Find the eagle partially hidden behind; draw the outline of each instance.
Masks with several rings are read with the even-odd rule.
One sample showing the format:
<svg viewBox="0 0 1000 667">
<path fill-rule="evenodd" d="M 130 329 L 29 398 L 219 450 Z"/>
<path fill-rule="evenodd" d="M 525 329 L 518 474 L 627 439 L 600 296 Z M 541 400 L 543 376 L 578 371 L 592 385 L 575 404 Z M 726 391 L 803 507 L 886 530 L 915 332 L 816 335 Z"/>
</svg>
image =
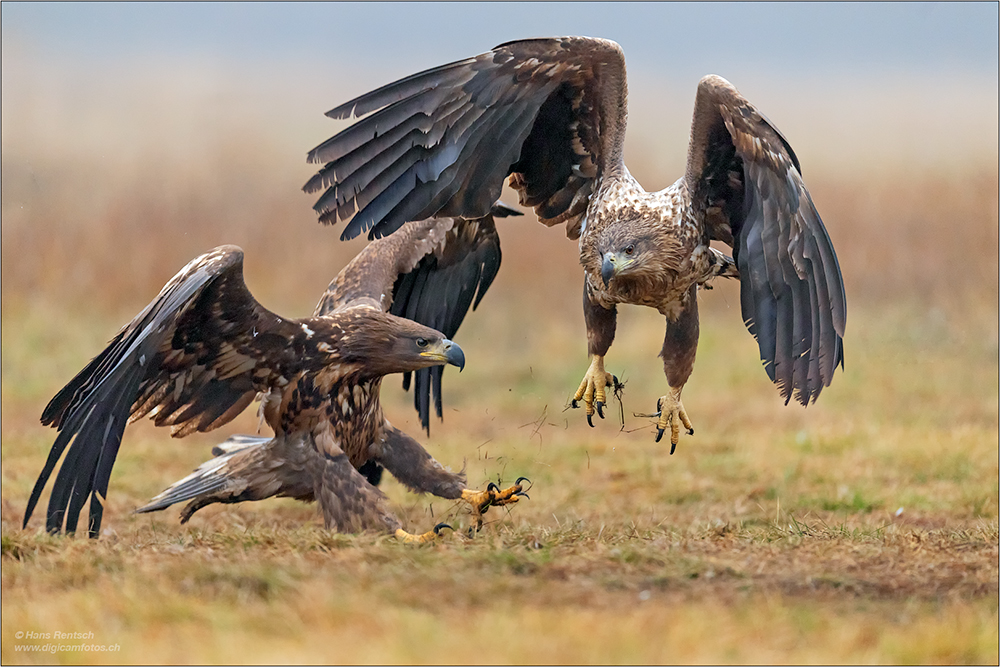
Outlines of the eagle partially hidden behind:
<svg viewBox="0 0 1000 667">
<path fill-rule="evenodd" d="M 385 507 L 386 496 L 376 488 L 383 467 L 411 490 L 467 502 L 478 520 L 488 507 L 516 502 L 523 494 L 521 480 L 503 491 L 491 483 L 485 491 L 466 489 L 465 474 L 448 471 L 415 440 L 392 426 L 383 414 L 379 398 L 383 375 L 424 370 L 446 364 L 464 367 L 464 352 L 441 332 L 412 320 L 435 320 L 454 333 L 473 300 L 482 298 L 499 267 L 499 248 L 491 214 L 477 221 L 442 218 L 412 223 L 404 232 L 367 246 L 331 283 L 311 318 L 285 319 L 263 308 L 247 290 L 242 276 L 243 252 L 236 246 L 222 246 L 191 261 L 129 325 L 46 406 L 41 421 L 60 430 L 32 493 L 24 516 L 25 527 L 63 451 L 70 446 L 51 491 L 46 522 L 48 532 L 75 532 L 81 510 L 89 498 L 89 535 L 98 537 L 111 472 L 126 424 L 149 415 L 157 426 L 171 426 L 174 438 L 214 429 L 232 420 L 261 394 L 260 414 L 275 433 L 274 438 L 236 436 L 215 449 L 216 456 L 137 511 L 155 511 L 188 499 L 182 522 L 203 506 L 214 502 L 232 503 L 278 496 L 319 501 L 327 528 L 348 532 L 363 529 L 385 530 L 406 541 L 428 541 L 440 528 L 418 535 L 409 534 Z"/>
<path fill-rule="evenodd" d="M 657 192 L 645 192 L 623 163 L 627 100 L 625 62 L 619 44 L 603 39 L 564 37 L 507 42 L 488 52 L 406 77 L 342 104 L 326 114 L 333 118 L 364 117 L 308 153 L 309 161 L 327 164 L 303 187 L 308 193 L 326 189 L 314 206 L 324 224 L 347 220 L 344 239 L 369 231 L 372 238 L 391 234 L 408 220 L 437 216 L 476 218 L 487 213 L 506 179 L 545 226 L 565 223 L 568 237 L 579 240 L 580 260 L 585 270 L 583 303 L 591 364 L 571 403 L 583 400 L 590 425 L 595 409 L 600 417 L 613 376 L 605 372 L 604 358 L 614 340 L 617 304 L 650 305 L 666 317 L 666 333 L 661 355 L 669 389 L 657 402 L 657 442 L 669 427 L 673 452 L 682 425 L 693 434 L 680 393 L 692 372 L 698 337 L 697 288 L 717 276 L 740 277 L 743 320 L 758 342 L 764 368 L 786 402 L 793 396 L 804 405 L 817 398 L 843 360 L 846 301 L 842 277 L 831 241 L 803 183 L 798 159 L 781 133 L 727 81 L 715 75 L 703 77 L 697 89 L 686 172 L 674 185 Z M 735 261 L 709 246 L 714 239 L 732 246 Z"/>
</svg>

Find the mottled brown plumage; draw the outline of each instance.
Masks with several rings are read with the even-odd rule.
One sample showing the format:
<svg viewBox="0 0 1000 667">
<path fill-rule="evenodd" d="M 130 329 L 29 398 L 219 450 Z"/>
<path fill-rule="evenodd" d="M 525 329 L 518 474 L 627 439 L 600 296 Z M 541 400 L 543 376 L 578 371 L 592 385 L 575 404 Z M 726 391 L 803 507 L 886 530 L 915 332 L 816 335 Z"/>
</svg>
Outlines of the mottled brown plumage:
<svg viewBox="0 0 1000 667">
<path fill-rule="evenodd" d="M 331 284 L 312 317 L 287 320 L 261 307 L 247 290 L 242 277 L 242 250 L 225 245 L 190 262 L 130 324 L 47 405 L 41 421 L 60 430 L 27 506 L 25 526 L 62 453 L 69 448 L 53 486 L 45 525 L 50 532 L 75 532 L 82 507 L 90 500 L 89 534 L 98 536 L 110 474 L 126 423 L 149 415 L 157 426 L 170 426 L 174 437 L 212 430 L 230 421 L 260 395 L 260 416 L 275 433 L 274 438 L 239 438 L 218 449 L 220 454 L 139 511 L 151 511 L 191 499 L 183 520 L 205 504 L 287 496 L 320 502 L 327 527 L 340 530 L 374 529 L 400 530 L 399 522 L 384 506 L 384 495 L 370 483 L 383 467 L 413 490 L 471 502 L 478 513 L 491 503 L 516 502 L 516 490 L 477 492 L 466 488 L 463 474 L 451 472 L 434 460 L 417 442 L 388 424 L 378 399 L 382 376 L 392 373 L 411 372 L 445 364 L 464 365 L 462 350 L 437 329 L 388 311 L 408 300 L 426 298 L 426 307 L 413 311 L 416 318 L 444 313 L 447 326 L 456 331 L 469 306 L 465 291 L 482 296 L 494 274 L 467 251 L 450 279 L 465 286 L 457 295 L 438 290 L 439 270 L 424 263 L 448 251 L 449 244 L 484 242 L 477 232 L 489 233 L 493 222 L 489 215 L 478 221 L 439 219 L 415 223 L 396 238 L 368 246 Z M 397 286 L 423 265 L 425 273 L 423 286 L 394 301 Z"/>
<path fill-rule="evenodd" d="M 680 423 L 693 432 L 679 397 L 693 367 L 698 335 L 697 288 L 718 276 L 740 277 L 743 320 L 758 342 L 764 367 L 783 397 L 806 404 L 830 384 L 835 367 L 842 362 L 846 307 L 843 283 L 832 244 L 802 180 L 798 160 L 782 134 L 723 78 L 707 75 L 698 85 L 686 173 L 674 185 L 657 192 L 646 192 L 630 174 L 624 163 L 627 93 L 624 56 L 616 43 L 601 39 L 568 37 L 511 41 L 483 54 L 414 74 L 353 99 L 327 113 L 333 118 L 359 117 L 356 122 L 309 153 L 309 160 L 326 164 L 304 187 L 309 192 L 324 190 L 315 206 L 322 222 L 345 221 L 344 239 L 368 230 L 371 237 L 388 235 L 409 219 L 436 216 L 477 217 L 486 214 L 506 179 L 545 225 L 565 223 L 568 237 L 579 240 L 581 263 L 585 271 L 584 304 L 592 363 L 573 401 L 584 400 L 589 422 L 595 410 L 603 417 L 604 387 L 613 381 L 602 362 L 614 338 L 617 304 L 653 306 L 665 316 L 667 327 L 662 354 L 669 390 L 658 402 L 657 440 L 669 426 L 673 445 L 677 444 Z M 732 245 L 735 261 L 708 245 L 714 240 Z"/>
</svg>

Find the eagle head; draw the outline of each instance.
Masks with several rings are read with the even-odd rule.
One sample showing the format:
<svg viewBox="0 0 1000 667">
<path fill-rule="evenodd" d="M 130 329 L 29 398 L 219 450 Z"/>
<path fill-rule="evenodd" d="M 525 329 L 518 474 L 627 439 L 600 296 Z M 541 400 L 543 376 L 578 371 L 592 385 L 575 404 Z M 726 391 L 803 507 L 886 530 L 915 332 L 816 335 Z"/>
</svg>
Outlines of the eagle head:
<svg viewBox="0 0 1000 667">
<path fill-rule="evenodd" d="M 636 234 L 627 229 L 607 230 L 615 233 L 606 234 L 598 243 L 597 247 L 600 264 L 600 275 L 605 287 L 609 286 L 612 281 L 619 278 L 637 277 L 658 271 L 657 252 L 660 246 L 652 236 L 643 234 Z"/>
<path fill-rule="evenodd" d="M 368 375 L 379 376 L 395 373 L 413 371 L 432 366 L 450 364 L 463 369 L 465 364 L 464 353 L 459 345 L 446 338 L 441 332 L 408 319 L 392 315 L 375 309 L 356 309 L 344 323 L 339 348 L 344 360 L 353 363 L 360 363 Z"/>
</svg>

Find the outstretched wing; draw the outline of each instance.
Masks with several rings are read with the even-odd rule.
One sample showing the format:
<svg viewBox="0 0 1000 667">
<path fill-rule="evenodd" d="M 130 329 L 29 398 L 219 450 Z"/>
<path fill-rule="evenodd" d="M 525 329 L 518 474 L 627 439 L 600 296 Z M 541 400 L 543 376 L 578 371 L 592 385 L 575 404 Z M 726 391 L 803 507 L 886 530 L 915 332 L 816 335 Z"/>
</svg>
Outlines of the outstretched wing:
<svg viewBox="0 0 1000 667">
<path fill-rule="evenodd" d="M 230 421 L 252 401 L 257 392 L 298 364 L 289 338 L 302 334 L 299 325 L 282 319 L 260 306 L 248 291 L 242 277 L 243 251 L 236 246 L 222 246 L 192 261 L 166 285 L 157 297 L 48 403 L 40 421 L 60 430 L 29 500 L 24 519 L 25 527 L 48 479 L 68 445 L 69 449 L 53 484 L 45 525 L 50 532 L 74 532 L 84 503 L 90 498 L 89 534 L 95 538 L 99 532 L 108 482 L 126 424 L 149 413 L 157 425 L 171 425 L 174 437 L 215 428 Z"/>
<path fill-rule="evenodd" d="M 804 405 L 817 398 L 823 387 L 830 384 L 836 365 L 843 365 L 843 338 L 846 321 L 846 300 L 842 276 L 833 246 L 803 181 L 799 163 L 790 145 L 776 128 L 727 81 L 711 74 L 699 82 L 685 181 L 694 207 L 703 213 L 710 238 L 731 244 L 740 275 L 742 312 L 745 323 L 758 342 L 765 369 L 787 403 L 793 395 Z"/>
<path fill-rule="evenodd" d="M 579 36 L 511 41 L 483 54 L 421 72 L 362 95 L 326 113 L 332 118 L 365 117 L 309 152 L 308 161 L 327 164 L 303 187 L 308 193 L 326 189 L 314 207 L 323 222 L 349 221 L 341 237 L 347 240 L 371 229 L 371 238 L 389 235 L 407 221 L 436 217 L 483 218 L 498 197 L 508 174 L 524 205 L 534 207 L 541 222 L 550 225 L 566 221 L 568 234 L 575 239 L 596 180 L 608 169 L 621 164 L 626 117 L 625 60 L 617 43 Z"/>
<path fill-rule="evenodd" d="M 441 331 L 449 339 L 454 337 L 469 309 L 477 307 L 499 270 L 501 259 L 500 241 L 492 218 L 521 214 L 497 201 L 489 215 L 475 220 L 447 217 L 410 222 L 396 233 L 370 243 L 337 276 L 321 299 L 315 313 L 317 317 L 339 309 L 366 303 Z M 442 417 L 441 381 L 443 366 L 415 370 L 414 404 L 424 427 L 429 433 L 431 390 L 437 416 Z M 404 389 L 410 389 L 411 377 L 408 371 L 403 380 Z"/>
</svg>

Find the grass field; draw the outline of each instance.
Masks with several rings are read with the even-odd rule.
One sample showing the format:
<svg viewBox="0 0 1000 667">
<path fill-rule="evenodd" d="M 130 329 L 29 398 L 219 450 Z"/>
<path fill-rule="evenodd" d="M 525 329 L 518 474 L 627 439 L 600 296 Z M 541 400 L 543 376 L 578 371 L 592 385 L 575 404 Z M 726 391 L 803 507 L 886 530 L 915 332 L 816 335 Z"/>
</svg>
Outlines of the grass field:
<svg viewBox="0 0 1000 667">
<path fill-rule="evenodd" d="M 683 400 L 697 430 L 670 456 L 645 418 L 663 389 L 661 317 L 649 309 L 623 309 L 607 368 L 627 381 L 622 400 L 594 430 L 565 404 L 587 366 L 575 245 L 526 218 L 501 222 L 505 266 L 488 296 L 456 336 L 469 360 L 464 373 L 446 372 L 445 420 L 424 436 L 397 379 L 387 379 L 382 399 L 392 423 L 420 438 L 440 462 L 466 470 L 472 484 L 529 476 L 532 498 L 507 512 L 492 510 L 480 535 L 467 539 L 468 517 L 448 502 L 409 494 L 390 478 L 382 484 L 411 531 L 446 519 L 461 530 L 417 549 L 375 534 L 339 535 L 324 532 L 317 508 L 283 500 L 205 509 L 183 527 L 175 510 L 137 517 L 130 511 L 205 459 L 213 442 L 257 428 L 251 413 L 216 432 L 177 441 L 145 422 L 129 427 L 111 483 L 104 535 L 97 541 L 46 536 L 39 515 L 22 531 L 24 505 L 54 436 L 37 422 L 44 405 L 187 260 L 222 242 L 245 248 L 247 285 L 264 305 L 289 317 L 307 314 L 333 274 L 362 246 L 336 242 L 337 232 L 314 224 L 310 199 L 296 190 L 310 174 L 301 157 L 332 127 L 277 129 L 259 114 L 228 120 L 224 94 L 152 79 L 174 94 L 154 118 L 160 133 L 143 135 L 148 109 L 82 97 L 70 116 L 55 83 L 9 83 L 5 73 L 2 254 L 2 662 L 7 663 L 267 663 L 718 663 L 996 663 L 998 656 L 998 244 L 995 97 L 984 122 L 993 150 L 894 166 L 884 145 L 879 161 L 846 171 L 837 138 L 808 137 L 818 154 L 812 160 L 772 106 L 761 105 L 797 148 L 812 194 L 838 249 L 849 294 L 846 369 L 813 407 L 784 406 L 758 364 L 755 344 L 740 321 L 738 287 L 729 283 L 703 295 L 700 355 Z M 652 188 L 672 182 L 680 168 L 637 150 L 637 177 Z M 84 643 L 117 649 L 111 652 L 24 650 L 23 646 L 81 644 L 52 634 L 86 632 Z M 205 118 L 187 118 L 181 111 L 196 102 Z M 671 119 L 683 137 L 688 119 Z"/>
</svg>

